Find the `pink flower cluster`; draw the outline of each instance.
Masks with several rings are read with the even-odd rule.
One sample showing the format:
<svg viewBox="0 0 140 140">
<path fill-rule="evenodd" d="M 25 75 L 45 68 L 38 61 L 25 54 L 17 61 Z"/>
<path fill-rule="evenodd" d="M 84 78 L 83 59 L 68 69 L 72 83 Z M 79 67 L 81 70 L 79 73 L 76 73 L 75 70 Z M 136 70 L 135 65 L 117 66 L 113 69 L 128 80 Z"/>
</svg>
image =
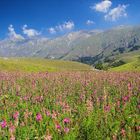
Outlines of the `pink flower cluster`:
<svg viewBox="0 0 140 140">
<path fill-rule="evenodd" d="M 70 119 L 68 118 L 64 118 L 63 123 L 68 124 L 66 123 L 70 123 Z"/>
<path fill-rule="evenodd" d="M 104 111 L 107 112 L 109 112 L 111 108 L 109 107 L 111 106 L 107 105 L 104 107 Z"/>
<path fill-rule="evenodd" d="M 37 113 L 36 117 L 36 121 L 40 122 L 42 119 L 42 115 L 39 113 Z"/>
<path fill-rule="evenodd" d="M 7 124 L 6 120 L 3 120 L 0 124 L 2 128 L 8 127 L 7 126 Z"/>
<path fill-rule="evenodd" d="M 13 115 L 14 120 L 17 120 L 19 116 L 19 112 L 17 110 Z"/>
</svg>

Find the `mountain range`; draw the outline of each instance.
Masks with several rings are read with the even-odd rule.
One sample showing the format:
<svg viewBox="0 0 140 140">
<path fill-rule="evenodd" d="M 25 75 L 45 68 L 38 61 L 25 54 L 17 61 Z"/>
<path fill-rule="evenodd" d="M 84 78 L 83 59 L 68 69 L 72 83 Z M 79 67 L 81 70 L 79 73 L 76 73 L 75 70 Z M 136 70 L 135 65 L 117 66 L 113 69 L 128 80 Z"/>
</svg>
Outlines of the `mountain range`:
<svg viewBox="0 0 140 140">
<path fill-rule="evenodd" d="M 44 37 L 39 37 L 24 39 L 13 39 L 7 38 L 3 40 L 0 41 L 0 57 L 38 57 L 52 59 L 73 60 L 74 60 L 90 64 L 95 63 L 98 61 L 102 61 L 110 57 L 138 49 L 140 49 L 135 46 L 140 46 L 140 26 L 120 26 L 113 28 L 103 31 L 104 30 L 100 30 L 82 31 L 72 32 L 63 36 L 51 39 Z"/>
</svg>

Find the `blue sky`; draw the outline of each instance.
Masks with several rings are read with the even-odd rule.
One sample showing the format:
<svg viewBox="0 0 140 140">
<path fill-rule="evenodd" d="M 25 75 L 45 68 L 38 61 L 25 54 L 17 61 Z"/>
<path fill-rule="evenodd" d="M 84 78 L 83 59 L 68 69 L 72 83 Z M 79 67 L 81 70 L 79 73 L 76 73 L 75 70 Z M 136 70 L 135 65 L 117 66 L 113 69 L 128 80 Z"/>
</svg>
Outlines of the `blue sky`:
<svg viewBox="0 0 140 140">
<path fill-rule="evenodd" d="M 63 34 L 68 32 L 80 30 L 88 30 L 101 29 L 105 29 L 120 25 L 136 25 L 140 24 L 140 0 L 104 0 L 106 1 L 100 0 L 0 0 L 0 38 L 4 38 L 8 36 L 13 37 L 18 37 L 22 38 L 26 37 L 43 36 L 55 36 Z"/>
</svg>

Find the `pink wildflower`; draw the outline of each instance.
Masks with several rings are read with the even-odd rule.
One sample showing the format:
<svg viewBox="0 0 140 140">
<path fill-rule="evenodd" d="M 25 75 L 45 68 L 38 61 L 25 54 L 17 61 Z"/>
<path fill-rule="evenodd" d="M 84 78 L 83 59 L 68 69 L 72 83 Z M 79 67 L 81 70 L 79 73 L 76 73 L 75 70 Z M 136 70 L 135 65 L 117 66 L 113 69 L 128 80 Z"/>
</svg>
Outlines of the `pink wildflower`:
<svg viewBox="0 0 140 140">
<path fill-rule="evenodd" d="M 46 114 L 48 116 L 52 115 L 51 114 L 50 111 L 47 111 Z"/>
<path fill-rule="evenodd" d="M 38 122 L 42 120 L 42 116 L 39 112 L 38 114 L 37 112 L 36 119 Z"/>
<path fill-rule="evenodd" d="M 44 136 L 44 140 L 52 140 L 52 136 L 47 128 L 47 132 L 45 138 Z"/>
<path fill-rule="evenodd" d="M 128 85 L 128 90 L 131 90 L 132 88 L 132 87 L 131 83 L 128 83 L 127 87 Z"/>
<path fill-rule="evenodd" d="M 44 140 L 52 140 L 52 136 L 50 135 L 46 136 L 45 136 Z"/>
<path fill-rule="evenodd" d="M 129 96 L 126 96 L 122 97 L 123 102 L 127 102 L 129 100 Z"/>
<path fill-rule="evenodd" d="M 65 127 L 67 128 L 64 128 L 64 132 L 67 133 L 69 132 L 69 128 Z"/>
<path fill-rule="evenodd" d="M 15 132 L 15 126 L 11 123 L 9 127 L 9 132 L 11 133 Z"/>
<path fill-rule="evenodd" d="M 15 136 L 12 135 L 10 138 L 10 140 L 15 140 Z"/>
<path fill-rule="evenodd" d="M 55 125 L 56 129 L 60 130 L 61 128 L 62 127 L 58 124 Z"/>
<path fill-rule="evenodd" d="M 93 93 L 95 96 L 97 94 L 97 90 L 96 89 Z"/>
<path fill-rule="evenodd" d="M 3 120 L 1 123 L 1 127 L 3 128 L 7 127 L 7 123 L 6 120 Z"/>
<path fill-rule="evenodd" d="M 17 110 L 13 115 L 13 117 L 15 120 L 18 119 L 19 115 L 19 112 Z"/>
<path fill-rule="evenodd" d="M 104 108 L 105 113 L 106 112 L 109 112 L 110 110 L 110 106 L 108 105 L 107 104 Z"/>
<path fill-rule="evenodd" d="M 65 123 L 70 123 L 70 119 L 68 118 L 66 118 L 62 121 Z"/>
<path fill-rule="evenodd" d="M 122 136 L 125 136 L 126 134 L 126 132 L 124 128 L 122 128 L 121 131 Z"/>
<path fill-rule="evenodd" d="M 57 114 L 54 110 L 51 116 L 54 120 L 55 119 L 57 118 Z"/>
</svg>

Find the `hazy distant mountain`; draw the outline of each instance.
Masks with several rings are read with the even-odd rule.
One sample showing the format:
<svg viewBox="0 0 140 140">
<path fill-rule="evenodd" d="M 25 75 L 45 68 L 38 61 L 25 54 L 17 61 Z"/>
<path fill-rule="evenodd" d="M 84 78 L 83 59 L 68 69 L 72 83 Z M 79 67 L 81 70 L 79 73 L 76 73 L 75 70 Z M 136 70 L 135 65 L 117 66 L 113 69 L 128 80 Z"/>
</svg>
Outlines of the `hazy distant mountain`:
<svg viewBox="0 0 140 140">
<path fill-rule="evenodd" d="M 118 26 L 120 27 L 113 28 L 109 30 L 103 31 L 99 30 L 87 31 L 83 31 L 73 32 L 68 34 L 61 37 L 58 37 L 54 39 L 42 38 L 34 38 L 30 39 L 14 40 L 6 39 L 0 41 L 0 56 L 5 57 L 25 57 L 23 56 L 30 57 L 40 57 L 54 59 L 75 60 L 82 61 L 90 59 L 99 60 L 103 59 L 103 58 L 121 53 L 127 52 L 135 46 L 140 44 L 140 26 Z"/>
</svg>

